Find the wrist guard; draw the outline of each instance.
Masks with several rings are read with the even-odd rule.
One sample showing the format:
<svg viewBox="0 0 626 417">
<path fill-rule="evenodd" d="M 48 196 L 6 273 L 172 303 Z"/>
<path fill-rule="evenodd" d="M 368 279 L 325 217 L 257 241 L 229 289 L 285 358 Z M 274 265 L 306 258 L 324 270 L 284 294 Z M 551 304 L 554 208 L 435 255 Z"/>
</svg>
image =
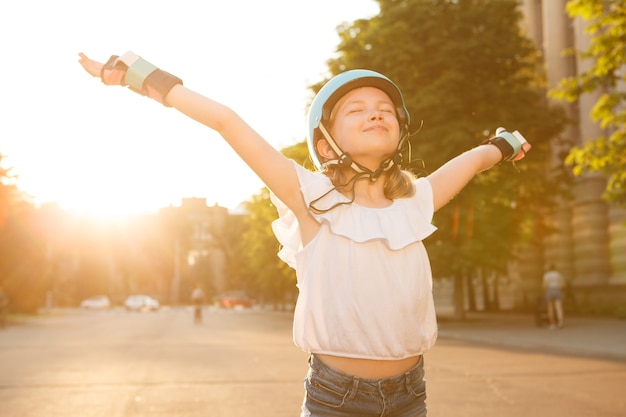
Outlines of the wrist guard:
<svg viewBox="0 0 626 417">
<path fill-rule="evenodd" d="M 130 51 L 120 57 L 113 55 L 103 67 L 101 73 L 101 78 L 104 83 L 109 85 L 113 84 L 117 84 L 115 77 L 109 77 L 109 80 L 105 80 L 104 71 L 108 70 L 116 72 L 121 72 L 123 76 L 119 83 L 120 85 L 127 86 L 133 91 L 153 99 L 170 108 L 170 106 L 165 99 L 167 95 L 174 86 L 178 84 L 183 84 L 182 80 L 158 68 Z"/>
<path fill-rule="evenodd" d="M 522 145 L 527 142 L 523 135 L 517 131 L 510 133 L 501 127 L 496 130 L 496 136 L 488 139 L 482 142 L 481 145 L 491 144 L 496 146 L 502 154 L 501 162 L 504 161 L 513 161 L 518 156 L 520 152 L 523 152 Z"/>
</svg>

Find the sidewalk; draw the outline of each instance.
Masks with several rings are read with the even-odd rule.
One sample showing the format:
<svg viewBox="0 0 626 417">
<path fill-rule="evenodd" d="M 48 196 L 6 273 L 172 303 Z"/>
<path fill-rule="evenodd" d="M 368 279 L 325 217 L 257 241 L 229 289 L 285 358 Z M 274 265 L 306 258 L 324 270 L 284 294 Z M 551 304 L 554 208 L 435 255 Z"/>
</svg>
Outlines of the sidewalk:
<svg viewBox="0 0 626 417">
<path fill-rule="evenodd" d="M 464 340 L 521 349 L 537 350 L 556 353 L 578 355 L 626 361 L 626 319 L 608 317 L 566 316 L 565 325 L 562 329 L 550 330 L 546 327 L 537 327 L 534 316 L 530 314 L 526 315 L 506 312 L 496 313 L 480 313 L 466 313 L 466 320 L 454 320 L 444 316 L 439 318 L 439 338 Z"/>
</svg>

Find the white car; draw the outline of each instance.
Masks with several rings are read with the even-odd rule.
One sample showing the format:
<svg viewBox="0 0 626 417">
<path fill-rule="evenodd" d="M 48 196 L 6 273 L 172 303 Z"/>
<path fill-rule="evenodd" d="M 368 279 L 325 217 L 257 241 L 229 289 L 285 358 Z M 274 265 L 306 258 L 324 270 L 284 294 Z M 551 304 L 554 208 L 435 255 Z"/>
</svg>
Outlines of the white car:
<svg viewBox="0 0 626 417">
<path fill-rule="evenodd" d="M 138 294 L 128 296 L 124 303 L 125 308 L 130 311 L 155 311 L 159 309 L 160 305 L 159 301 L 147 295 Z"/>
<path fill-rule="evenodd" d="M 80 307 L 86 309 L 101 310 L 110 309 L 111 305 L 110 299 L 105 295 L 98 295 L 86 299 L 81 302 Z"/>
</svg>

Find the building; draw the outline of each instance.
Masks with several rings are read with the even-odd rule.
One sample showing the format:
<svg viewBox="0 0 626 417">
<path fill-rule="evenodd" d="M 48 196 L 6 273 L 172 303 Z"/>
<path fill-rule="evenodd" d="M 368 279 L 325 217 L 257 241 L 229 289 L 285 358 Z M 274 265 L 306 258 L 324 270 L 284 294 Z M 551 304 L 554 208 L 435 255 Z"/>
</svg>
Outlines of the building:
<svg viewBox="0 0 626 417">
<path fill-rule="evenodd" d="M 605 180 L 601 176 L 589 175 L 575 180 L 572 192 L 574 198 L 570 201 L 562 201 L 556 210 L 547 214 L 548 224 L 558 230 L 544 240 L 542 254 L 543 264 L 554 263 L 565 275 L 572 294 L 578 304 L 617 304 L 626 300 L 626 210 L 606 203 L 601 197 L 605 186 Z M 583 72 L 590 66 L 589 62 L 573 56 L 566 56 L 562 53 L 568 48 L 586 50 L 591 38 L 584 32 L 586 22 L 582 20 L 572 20 L 566 12 L 567 0 L 521 0 L 520 4 L 524 15 L 524 29 L 543 54 L 549 88 L 556 87 L 560 80 Z M 600 126 L 591 120 L 590 112 L 599 94 L 586 94 L 575 103 L 559 102 L 571 118 L 577 120 L 577 124 L 563 132 L 564 138 L 575 145 L 583 144 L 603 134 Z M 553 158 L 551 164 L 560 164 L 564 162 Z"/>
<path fill-rule="evenodd" d="M 227 225 L 229 216 L 228 209 L 217 205 L 208 207 L 204 198 L 183 198 L 180 207 L 169 207 L 161 210 L 160 216 L 168 219 L 172 227 L 174 263 L 174 269 L 170 293 L 171 303 L 185 302 L 192 287 L 196 285 L 198 281 L 209 281 L 203 283 L 210 286 L 211 292 L 221 293 L 227 289 L 226 267 L 228 254 L 228 246 L 225 242 Z M 194 269 L 198 269 L 202 264 L 202 270 L 194 273 Z M 193 282 L 188 282 L 193 275 Z"/>
</svg>

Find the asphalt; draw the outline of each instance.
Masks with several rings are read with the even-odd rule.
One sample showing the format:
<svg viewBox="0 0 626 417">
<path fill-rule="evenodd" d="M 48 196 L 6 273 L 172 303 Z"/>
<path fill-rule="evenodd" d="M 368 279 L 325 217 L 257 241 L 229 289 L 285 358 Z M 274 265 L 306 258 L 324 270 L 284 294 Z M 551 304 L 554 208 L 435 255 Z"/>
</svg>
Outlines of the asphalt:
<svg viewBox="0 0 626 417">
<path fill-rule="evenodd" d="M 545 325 L 538 325 L 533 315 L 529 315 L 514 313 L 467 313 L 463 319 L 454 319 L 444 316 L 439 318 L 439 339 L 455 339 L 519 349 L 534 350 L 559 354 L 584 356 L 622 361 L 626 361 L 626 319 L 617 317 L 577 316 L 565 316 L 564 328 L 551 330 Z"/>
<path fill-rule="evenodd" d="M 538 325 L 534 315 L 506 312 L 466 312 L 463 319 L 453 318 L 445 313 L 438 316 L 439 339 L 448 339 L 461 340 L 495 346 L 500 346 L 515 349 L 533 350 L 558 354 L 582 356 L 623 361 L 626 362 L 626 318 L 572 315 L 565 317 L 563 328 L 551 330 L 547 325 Z M 283 314 L 292 314 L 290 311 Z"/>
</svg>

